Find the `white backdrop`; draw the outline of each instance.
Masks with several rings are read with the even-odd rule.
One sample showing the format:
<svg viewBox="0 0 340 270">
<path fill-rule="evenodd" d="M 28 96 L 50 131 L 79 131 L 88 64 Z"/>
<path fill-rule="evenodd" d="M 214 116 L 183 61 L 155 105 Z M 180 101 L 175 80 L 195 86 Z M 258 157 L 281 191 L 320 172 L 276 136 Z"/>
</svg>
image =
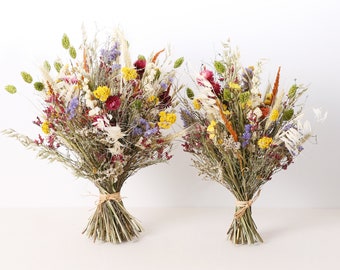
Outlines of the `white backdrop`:
<svg viewBox="0 0 340 270">
<path fill-rule="evenodd" d="M 336 0 L 313 1 L 309 0 L 297 1 L 288 0 L 278 1 L 231 0 L 189 1 L 85 1 L 81 3 L 63 0 L 55 1 L 23 1 L 13 0 L 1 5 L 0 28 L 1 43 L 0 52 L 0 87 L 13 83 L 17 85 L 19 94 L 11 95 L 4 90 L 0 90 L 0 129 L 13 128 L 23 133 L 35 136 L 37 131 L 31 122 L 38 113 L 30 101 L 34 91 L 21 82 L 20 71 L 25 70 L 38 75 L 38 65 L 46 59 L 53 60 L 63 51 L 59 41 L 63 33 L 67 33 L 73 44 L 80 44 L 82 22 L 89 30 L 96 24 L 101 28 L 110 29 L 120 25 L 130 42 L 133 56 L 150 53 L 171 44 L 174 59 L 183 55 L 188 64 L 196 70 L 203 61 L 210 62 L 219 51 L 221 42 L 231 37 L 232 44 L 239 47 L 243 65 L 251 65 L 261 58 L 267 59 L 263 74 L 263 87 L 269 80 L 274 81 L 277 68 L 281 66 L 281 88 L 286 89 L 295 79 L 310 86 L 306 103 L 306 118 L 310 119 L 314 131 L 318 136 L 318 144 L 307 143 L 303 152 L 288 169 L 275 175 L 272 181 L 265 185 L 260 197 L 256 203 L 258 207 L 340 207 L 340 183 L 338 175 L 340 121 L 335 118 L 339 116 L 340 80 L 339 72 L 340 56 L 340 15 L 340 3 Z M 0 207 L 29 207 L 94 206 L 96 191 L 87 180 L 74 178 L 72 173 L 59 164 L 51 164 L 35 158 L 35 153 L 26 149 L 17 141 L 0 135 Z M 171 207 L 184 206 L 205 207 L 212 206 L 221 207 L 234 205 L 232 196 L 226 189 L 214 182 L 204 181 L 191 166 L 190 156 L 182 151 L 178 141 L 174 151 L 174 158 L 167 164 L 158 165 L 141 170 L 126 182 L 122 192 L 128 206 Z M 328 112 L 328 119 L 323 123 L 316 123 L 311 110 L 315 107 L 321 107 Z"/>
</svg>

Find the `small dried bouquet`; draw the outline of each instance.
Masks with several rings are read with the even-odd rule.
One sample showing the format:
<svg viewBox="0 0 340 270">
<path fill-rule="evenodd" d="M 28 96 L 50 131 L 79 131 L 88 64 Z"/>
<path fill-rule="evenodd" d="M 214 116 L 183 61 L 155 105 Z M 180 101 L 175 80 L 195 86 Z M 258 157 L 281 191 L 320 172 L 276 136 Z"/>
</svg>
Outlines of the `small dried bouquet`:
<svg viewBox="0 0 340 270">
<path fill-rule="evenodd" d="M 121 31 L 117 31 L 101 43 L 97 38 L 89 42 L 85 32 L 83 44 L 76 50 L 65 33 L 62 39 L 62 45 L 68 52 L 68 61 L 56 60 L 52 66 L 46 61 L 41 68 L 42 80 L 34 83 L 34 88 L 39 91 L 41 99 L 41 113 L 34 122 L 42 131 L 35 140 L 11 130 L 3 131 L 8 135 L 16 138 L 29 148 L 38 151 L 38 156 L 53 161 L 59 161 L 73 170 L 76 176 L 88 179 L 98 188 L 100 194 L 97 207 L 84 232 L 91 238 L 108 242 L 119 243 L 131 240 L 139 235 L 143 228 L 125 208 L 120 193 L 122 186 L 127 179 L 141 168 L 167 161 L 172 157 L 170 153 L 175 135 L 170 129 L 176 120 L 175 108 L 178 104 L 174 97 L 180 88 L 177 84 L 175 70 L 183 63 L 183 57 L 171 62 L 168 49 L 151 54 L 148 59 L 141 55 L 131 62 L 128 43 Z M 21 72 L 23 79 L 28 83 L 33 83 L 33 78 L 28 72 Z M 15 85 L 7 85 L 6 90 L 11 93 L 16 93 Z"/>
<path fill-rule="evenodd" d="M 262 241 L 252 217 L 251 206 L 260 194 L 261 187 L 277 172 L 286 169 L 290 165 L 303 149 L 302 145 L 311 135 L 311 130 L 309 122 L 302 122 L 302 105 L 297 102 L 307 88 L 301 85 L 294 83 L 286 93 L 279 90 L 280 67 L 278 70 L 274 84 L 267 87 L 263 94 L 260 90 L 260 77 L 262 63 L 258 62 L 255 66 L 241 67 L 238 51 L 232 49 L 229 43 L 223 44 L 223 51 L 210 67 L 203 66 L 196 80 L 197 91 L 187 88 L 187 98 L 182 97 L 182 107 L 180 112 L 185 128 L 183 147 L 184 151 L 190 153 L 193 158 L 193 164 L 198 170 L 200 174 L 225 186 L 236 197 L 236 209 L 233 221 L 227 233 L 230 240 L 235 244 L 251 244 Z"/>
</svg>

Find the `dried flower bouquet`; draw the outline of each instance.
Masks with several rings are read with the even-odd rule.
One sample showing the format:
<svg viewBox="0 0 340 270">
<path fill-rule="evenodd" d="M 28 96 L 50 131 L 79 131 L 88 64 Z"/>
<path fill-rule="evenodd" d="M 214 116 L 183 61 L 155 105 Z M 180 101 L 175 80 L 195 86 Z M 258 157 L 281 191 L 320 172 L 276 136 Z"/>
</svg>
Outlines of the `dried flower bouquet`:
<svg viewBox="0 0 340 270">
<path fill-rule="evenodd" d="M 223 185 L 236 197 L 236 208 L 234 218 L 227 234 L 229 239 L 235 244 L 251 244 L 263 241 L 257 230 L 256 225 L 252 217 L 252 204 L 258 198 L 262 186 L 271 179 L 274 174 L 281 170 L 285 170 L 290 165 L 303 149 L 302 145 L 311 135 L 311 130 L 309 122 L 302 122 L 302 115 L 303 106 L 297 102 L 307 89 L 302 85 L 293 84 L 287 93 L 279 90 L 280 68 L 278 70 L 274 84 L 267 87 L 262 95 L 260 88 L 260 77 L 262 62 L 258 62 L 255 66 L 241 67 L 239 52 L 231 48 L 229 41 L 223 45 L 223 50 L 218 59 L 213 62 L 210 68 L 204 65 L 195 80 L 196 90 L 187 88 L 187 98 L 182 97 L 182 107 L 180 113 L 184 124 L 185 132 L 183 146 L 183 150 L 192 155 L 193 164 L 198 170 L 200 174 Z"/>
<path fill-rule="evenodd" d="M 46 61 L 41 68 L 42 80 L 34 83 L 34 88 L 39 91 L 41 99 L 41 113 L 34 122 L 42 131 L 35 140 L 11 130 L 6 130 L 4 133 L 17 139 L 29 148 L 38 151 L 38 156 L 53 161 L 58 161 L 72 169 L 76 176 L 90 180 L 98 189 L 100 194 L 97 207 L 84 232 L 95 241 L 97 239 L 108 242 L 119 243 L 132 240 L 142 231 L 142 227 L 134 217 L 125 209 L 120 193 L 123 184 L 129 177 L 142 168 L 167 161 L 172 157 L 170 153 L 175 135 L 170 128 L 176 121 L 176 107 L 179 103 L 175 99 L 177 91 L 181 88 L 176 83 L 176 69 L 183 63 L 183 57 L 172 62 L 168 49 L 151 54 L 148 59 L 141 55 L 132 63 L 130 56 L 129 45 L 119 28 L 103 42 L 95 38 L 89 43 L 85 30 L 82 44 L 78 50 L 73 47 L 67 35 L 62 36 L 62 44 L 69 54 L 67 61 L 55 60 L 53 67 Z M 21 72 L 23 79 L 28 83 L 33 83 L 33 78 L 28 72 Z M 16 93 L 15 85 L 7 85 L 6 90 L 11 93 Z"/>
</svg>

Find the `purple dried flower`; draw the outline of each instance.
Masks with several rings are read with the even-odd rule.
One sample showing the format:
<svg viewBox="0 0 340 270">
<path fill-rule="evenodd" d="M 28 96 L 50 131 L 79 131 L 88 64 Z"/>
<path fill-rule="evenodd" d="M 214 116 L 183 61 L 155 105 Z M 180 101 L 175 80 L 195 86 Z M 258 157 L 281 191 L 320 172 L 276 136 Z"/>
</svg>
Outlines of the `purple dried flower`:
<svg viewBox="0 0 340 270">
<path fill-rule="evenodd" d="M 112 48 L 108 49 L 101 49 L 101 56 L 104 62 L 109 63 L 116 60 L 119 55 L 120 57 L 121 52 L 118 49 L 118 43 L 115 43 L 115 44 Z"/>
<path fill-rule="evenodd" d="M 290 123 L 286 125 L 283 129 L 283 131 L 287 131 L 294 126 L 292 125 L 294 124 Z"/>
<path fill-rule="evenodd" d="M 115 62 L 112 66 L 111 64 L 111 69 L 112 71 L 119 70 L 121 69 L 121 65 L 116 63 Z"/>
<path fill-rule="evenodd" d="M 143 119 L 145 118 L 140 118 L 139 123 L 145 127 L 145 130 L 149 130 L 150 129 L 150 125 L 147 120 Z"/>
<path fill-rule="evenodd" d="M 184 128 L 190 127 L 188 126 L 191 125 L 187 122 L 187 118 L 191 118 L 190 119 L 192 118 L 190 111 L 186 109 L 181 108 L 180 111 L 180 117 L 183 123 Z"/>
<path fill-rule="evenodd" d="M 166 89 L 167 89 L 168 85 L 167 83 L 163 82 L 160 83 L 161 88 Z"/>
<path fill-rule="evenodd" d="M 242 76 L 242 83 L 241 83 L 243 91 L 245 91 L 250 90 L 250 89 L 252 86 L 253 70 L 253 68 L 249 67 L 250 68 L 245 68 L 243 73 Z"/>
<path fill-rule="evenodd" d="M 72 119 L 75 115 L 75 113 L 79 103 L 78 97 L 75 97 L 70 100 L 72 101 L 70 101 L 66 111 L 69 115 L 69 119 Z"/>
<path fill-rule="evenodd" d="M 252 136 L 251 131 L 252 125 L 248 124 L 246 124 L 245 127 L 244 133 L 242 135 L 243 142 L 242 143 L 242 147 L 244 148 L 248 145 L 250 140 Z"/>
<path fill-rule="evenodd" d="M 132 135 L 134 136 L 138 136 L 142 135 L 143 131 L 140 127 L 135 127 L 132 131 Z"/>
<path fill-rule="evenodd" d="M 149 137 L 153 135 L 158 134 L 156 133 L 160 130 L 159 129 L 157 125 L 156 127 L 146 130 L 144 134 L 145 137 Z"/>
</svg>

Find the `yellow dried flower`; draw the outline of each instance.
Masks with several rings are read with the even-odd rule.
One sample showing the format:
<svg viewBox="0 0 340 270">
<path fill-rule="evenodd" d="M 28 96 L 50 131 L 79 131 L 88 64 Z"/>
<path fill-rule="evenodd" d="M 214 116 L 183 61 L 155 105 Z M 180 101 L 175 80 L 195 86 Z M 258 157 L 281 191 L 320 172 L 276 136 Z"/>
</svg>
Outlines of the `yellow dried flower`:
<svg viewBox="0 0 340 270">
<path fill-rule="evenodd" d="M 207 126 L 207 131 L 210 132 L 214 132 L 216 124 L 216 121 L 212 120 L 211 121 L 208 127 Z"/>
<path fill-rule="evenodd" d="M 272 101 L 272 97 L 273 97 L 272 93 L 268 93 L 267 95 L 266 93 L 265 102 L 264 100 L 265 105 L 270 105 Z"/>
<path fill-rule="evenodd" d="M 136 70 L 134 68 L 124 67 L 121 69 L 123 76 L 123 78 L 127 81 L 129 81 L 137 78 L 138 75 Z"/>
<path fill-rule="evenodd" d="M 211 121 L 208 127 L 207 126 L 207 131 L 209 134 L 209 138 L 211 139 L 215 138 L 215 127 L 217 123 L 215 122 L 217 121 L 212 120 Z"/>
<path fill-rule="evenodd" d="M 161 128 L 165 129 L 169 129 L 171 126 L 171 124 L 167 122 L 158 122 L 158 126 Z"/>
<path fill-rule="evenodd" d="M 42 123 L 41 128 L 43 132 L 43 133 L 48 134 L 50 133 L 50 126 L 49 128 L 50 124 L 48 121 L 46 121 Z"/>
<path fill-rule="evenodd" d="M 98 99 L 103 102 L 105 102 L 110 95 L 111 91 L 107 86 L 100 86 L 94 91 L 93 92 L 94 96 Z"/>
<path fill-rule="evenodd" d="M 232 89 L 237 90 L 241 90 L 241 86 L 239 84 L 231 82 L 229 82 L 229 88 Z"/>
<path fill-rule="evenodd" d="M 272 138 L 264 136 L 263 138 L 262 136 L 262 138 L 258 140 L 258 146 L 262 149 L 267 149 L 271 144 L 273 140 Z"/>
<path fill-rule="evenodd" d="M 194 109 L 199 110 L 201 109 L 201 104 L 199 100 L 198 99 L 194 99 L 193 102 Z"/>
<path fill-rule="evenodd" d="M 273 109 L 271 112 L 270 117 L 269 116 L 270 121 L 274 122 L 275 121 L 277 120 L 279 115 L 279 111 L 277 109 Z"/>
<path fill-rule="evenodd" d="M 169 129 L 173 123 L 175 123 L 177 118 L 175 113 L 166 113 L 165 111 L 161 111 L 159 114 L 160 120 L 159 118 L 158 126 L 161 128 L 165 129 Z"/>
<path fill-rule="evenodd" d="M 159 117 L 160 117 L 159 121 L 162 122 L 166 121 L 166 112 L 165 111 L 161 111 L 160 113 L 159 111 Z"/>
<path fill-rule="evenodd" d="M 228 109 L 227 105 L 225 104 L 221 104 L 221 108 L 224 115 L 229 116 L 231 114 L 229 110 Z"/>
<path fill-rule="evenodd" d="M 228 116 L 232 113 L 228 110 L 223 110 L 223 113 L 227 116 Z"/>
<path fill-rule="evenodd" d="M 166 121 L 172 124 L 175 123 L 177 118 L 176 119 L 176 114 L 174 113 L 168 113 L 166 116 Z"/>
<path fill-rule="evenodd" d="M 159 102 L 159 98 L 153 95 L 151 96 L 146 100 L 150 103 L 154 103 L 157 104 Z"/>
</svg>

